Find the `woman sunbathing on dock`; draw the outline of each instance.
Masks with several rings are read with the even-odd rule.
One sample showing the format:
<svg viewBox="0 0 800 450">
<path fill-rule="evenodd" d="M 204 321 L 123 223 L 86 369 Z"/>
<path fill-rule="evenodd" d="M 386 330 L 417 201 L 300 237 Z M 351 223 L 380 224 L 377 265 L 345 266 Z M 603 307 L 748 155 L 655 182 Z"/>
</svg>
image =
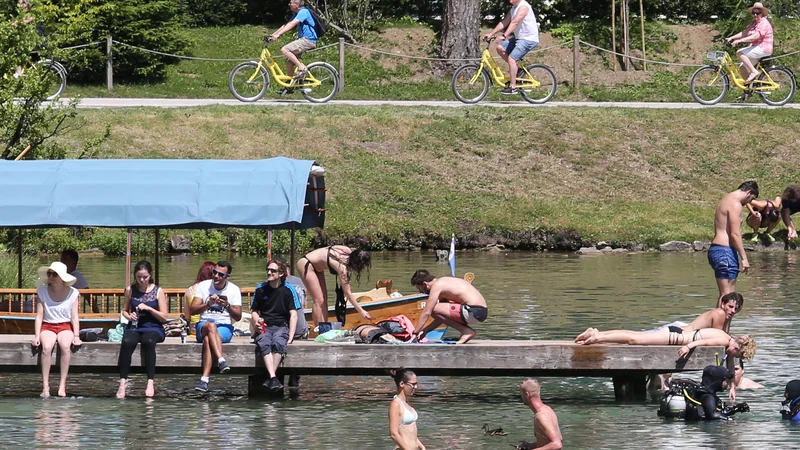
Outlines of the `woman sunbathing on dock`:
<svg viewBox="0 0 800 450">
<path fill-rule="evenodd" d="M 589 328 L 575 338 L 575 342 L 584 345 L 612 343 L 635 345 L 681 345 L 679 352 L 679 358 L 685 358 L 693 348 L 700 346 L 725 346 L 729 355 L 748 360 L 754 356 L 756 349 L 756 342 L 748 336 L 742 336 L 735 338 L 723 331 L 715 328 L 706 328 L 694 330 L 678 331 L 671 327 L 647 332 L 641 332 L 626 330 L 614 330 L 602 332 L 595 328 Z"/>
<path fill-rule="evenodd" d="M 337 292 L 340 288 L 346 297 L 361 316 L 366 319 L 372 319 L 369 313 L 360 306 L 352 292 L 350 285 L 351 278 L 354 273 L 356 280 L 360 280 L 360 273 L 371 266 L 371 258 L 369 252 L 351 248 L 343 245 L 332 245 L 326 247 L 313 250 L 298 260 L 296 265 L 299 277 L 303 280 L 309 295 L 313 298 L 312 317 L 317 325 L 327 321 L 327 287 L 324 274 L 324 270 L 329 270 L 331 274 L 337 277 Z"/>
</svg>

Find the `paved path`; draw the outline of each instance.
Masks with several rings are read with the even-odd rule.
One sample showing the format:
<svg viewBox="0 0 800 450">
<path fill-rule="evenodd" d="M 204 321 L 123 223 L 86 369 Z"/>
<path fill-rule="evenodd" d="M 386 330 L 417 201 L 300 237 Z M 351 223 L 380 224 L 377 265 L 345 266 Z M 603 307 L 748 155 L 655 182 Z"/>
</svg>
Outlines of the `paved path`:
<svg viewBox="0 0 800 450">
<path fill-rule="evenodd" d="M 387 105 L 391 106 L 444 107 L 473 107 L 477 105 L 467 105 L 457 101 L 402 101 L 380 100 L 334 100 L 326 104 L 313 104 L 301 99 L 271 100 L 263 100 L 251 103 L 241 102 L 235 99 L 179 99 L 135 98 L 83 98 L 79 104 L 80 108 L 156 107 L 167 108 L 191 107 L 213 105 L 270 107 L 277 106 L 296 106 L 300 105 L 311 106 L 340 105 L 365 106 L 380 106 Z M 514 107 L 584 107 L 609 108 L 677 109 L 705 109 L 710 108 L 767 109 L 786 108 L 800 109 L 800 104 L 789 104 L 783 107 L 770 107 L 764 104 L 754 103 L 743 104 L 731 103 L 723 103 L 712 106 L 706 106 L 695 103 L 626 102 L 549 102 L 543 105 L 532 105 L 520 100 L 504 102 L 480 102 L 479 106 L 503 108 Z"/>
</svg>

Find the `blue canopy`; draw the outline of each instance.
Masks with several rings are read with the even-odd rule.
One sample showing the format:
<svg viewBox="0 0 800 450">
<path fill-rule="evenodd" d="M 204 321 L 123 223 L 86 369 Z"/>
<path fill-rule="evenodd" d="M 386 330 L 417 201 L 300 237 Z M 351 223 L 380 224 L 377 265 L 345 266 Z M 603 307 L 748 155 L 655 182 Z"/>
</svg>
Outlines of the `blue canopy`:
<svg viewBox="0 0 800 450">
<path fill-rule="evenodd" d="M 324 178 L 310 174 L 314 162 L 279 157 L 262 160 L 76 160 L 0 161 L 0 227 L 27 228 L 81 226 L 140 228 L 210 228 L 227 226 L 249 228 L 290 228 L 293 224 L 298 230 L 324 226 Z"/>
</svg>

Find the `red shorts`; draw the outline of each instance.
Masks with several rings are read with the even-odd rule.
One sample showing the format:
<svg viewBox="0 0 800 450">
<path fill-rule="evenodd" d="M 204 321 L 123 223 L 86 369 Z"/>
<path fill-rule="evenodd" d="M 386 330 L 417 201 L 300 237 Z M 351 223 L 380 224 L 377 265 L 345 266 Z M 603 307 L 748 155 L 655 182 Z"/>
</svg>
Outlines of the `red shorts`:
<svg viewBox="0 0 800 450">
<path fill-rule="evenodd" d="M 57 335 L 63 331 L 72 331 L 72 327 L 70 322 L 66 322 L 62 323 L 43 323 L 42 326 L 41 331 L 50 331 Z"/>
</svg>

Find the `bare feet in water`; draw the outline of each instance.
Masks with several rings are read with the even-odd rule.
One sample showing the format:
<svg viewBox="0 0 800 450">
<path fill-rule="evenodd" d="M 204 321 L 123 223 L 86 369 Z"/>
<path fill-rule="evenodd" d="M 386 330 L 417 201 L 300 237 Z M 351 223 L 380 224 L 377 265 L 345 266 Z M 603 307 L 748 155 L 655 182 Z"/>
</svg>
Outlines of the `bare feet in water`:
<svg viewBox="0 0 800 450">
<path fill-rule="evenodd" d="M 58 391 L 58 396 L 63 398 L 67 396 L 65 386 L 59 386 Z"/>
<path fill-rule="evenodd" d="M 599 332 L 598 329 L 589 327 L 583 333 L 579 334 L 575 339 L 575 343 L 580 344 L 586 344 L 586 342 L 585 341 Z"/>
<path fill-rule="evenodd" d="M 154 380 L 148 380 L 145 392 L 145 396 L 149 398 L 151 398 L 155 396 Z"/>
<path fill-rule="evenodd" d="M 126 380 L 121 379 L 120 381 L 118 390 L 116 394 L 116 398 L 119 399 L 124 399 L 126 396 Z"/>
<path fill-rule="evenodd" d="M 43 399 L 47 399 L 51 397 L 50 396 L 49 389 L 48 390 L 44 390 L 44 391 L 40 393 L 40 397 Z"/>
</svg>

